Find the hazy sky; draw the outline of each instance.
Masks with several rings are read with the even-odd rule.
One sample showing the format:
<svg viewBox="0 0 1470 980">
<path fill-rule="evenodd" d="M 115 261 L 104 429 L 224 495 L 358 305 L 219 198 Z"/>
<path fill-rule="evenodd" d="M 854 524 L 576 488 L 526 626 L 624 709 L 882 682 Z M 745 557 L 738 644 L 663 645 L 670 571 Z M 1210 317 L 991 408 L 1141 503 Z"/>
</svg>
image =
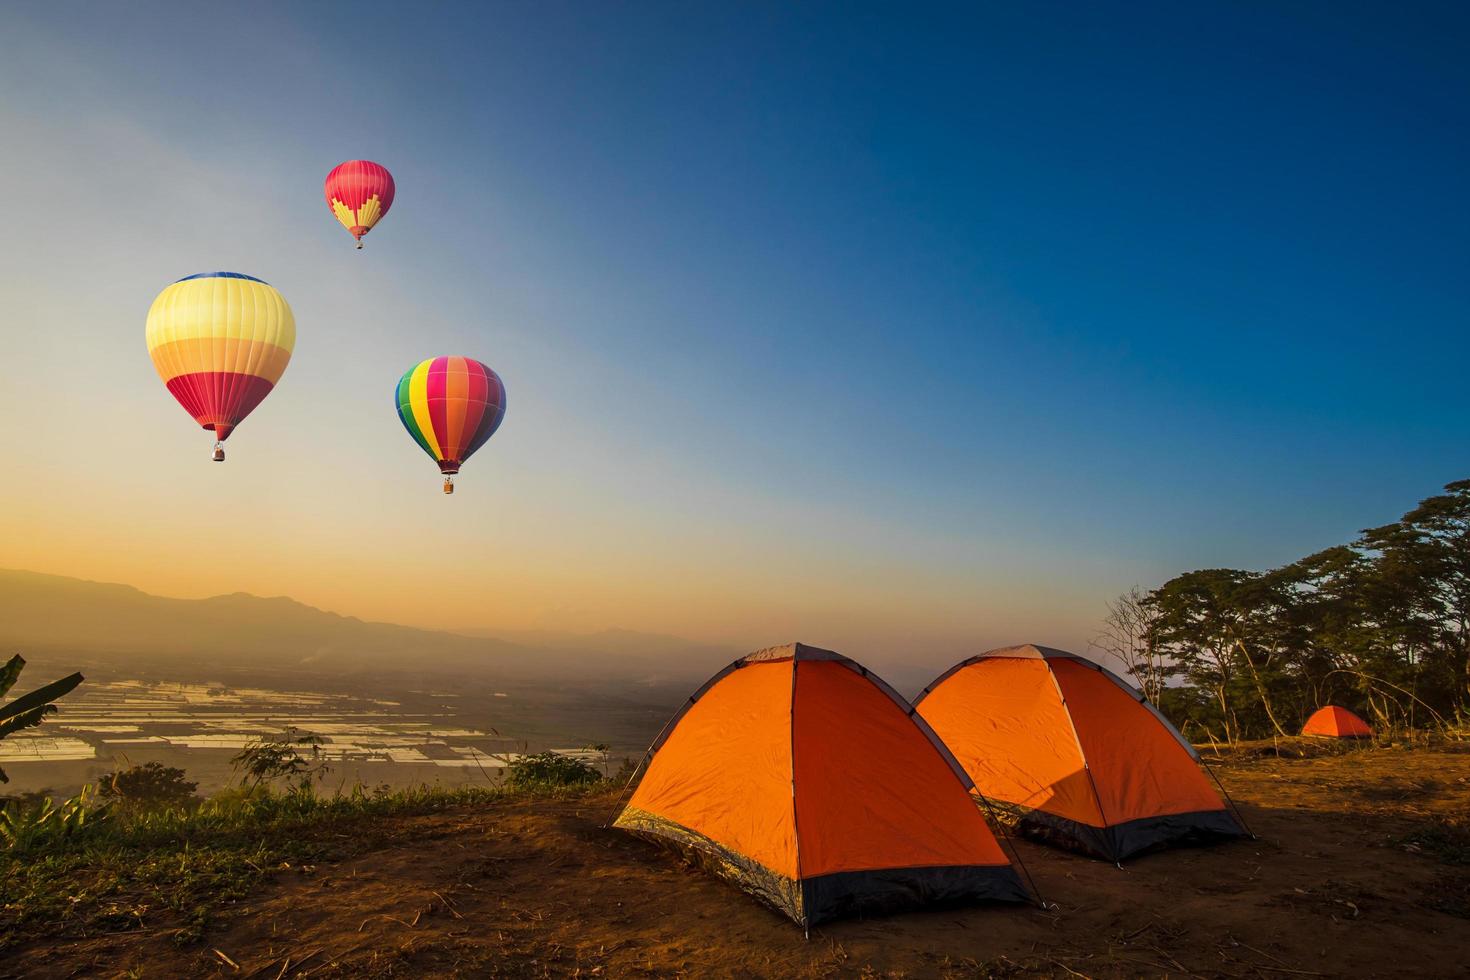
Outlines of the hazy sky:
<svg viewBox="0 0 1470 980">
<path fill-rule="evenodd" d="M 1271 567 L 1391 519 L 1448 480 L 1470 476 L 1470 198 L 1470 9 L 1461 4 L 817 4 L 88 4 L 10 3 L 0 15 L 0 282 L 5 380 L 0 426 L 0 564 L 135 584 L 163 595 L 284 594 L 338 612 L 421 625 L 647 629 L 754 647 L 800 638 L 880 663 L 1033 640 L 1082 649 L 1111 595 L 1197 566 Z M 299 343 L 281 385 L 231 437 L 225 465 L 208 462 L 209 439 L 163 389 L 144 349 L 144 316 L 156 292 L 182 276 L 221 268 L 272 282 L 295 308 Z M 403 370 L 437 353 L 476 356 L 506 379 L 508 417 L 448 497 L 390 405 Z M 396 175 L 397 202 L 359 253 L 322 200 L 321 179 L 338 161 L 377 159 Z"/>
</svg>

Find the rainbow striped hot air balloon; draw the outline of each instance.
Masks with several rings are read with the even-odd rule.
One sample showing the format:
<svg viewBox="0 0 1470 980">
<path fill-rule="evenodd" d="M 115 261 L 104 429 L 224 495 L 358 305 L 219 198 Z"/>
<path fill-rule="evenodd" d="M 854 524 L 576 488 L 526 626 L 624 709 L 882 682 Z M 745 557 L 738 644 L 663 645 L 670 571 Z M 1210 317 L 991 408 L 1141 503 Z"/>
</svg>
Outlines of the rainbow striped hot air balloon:
<svg viewBox="0 0 1470 980">
<path fill-rule="evenodd" d="M 453 476 L 458 473 L 461 465 L 494 434 L 503 419 L 506 408 L 506 395 L 503 383 L 495 371 L 478 361 L 463 357 L 437 357 L 421 362 L 402 376 L 395 389 L 395 406 L 402 424 L 423 450 L 436 461 L 445 477 L 444 493 L 453 493 Z"/>
<path fill-rule="evenodd" d="M 269 393 L 285 371 L 295 344 L 295 321 L 285 298 L 272 286 L 254 277 L 232 272 L 209 272 L 186 277 L 165 288 L 155 299 L 147 315 L 146 342 L 154 366 L 170 392 L 198 423 L 215 434 L 214 460 L 224 461 L 223 440 Z"/>
<path fill-rule="evenodd" d="M 357 240 L 357 249 L 363 248 L 361 238 L 390 210 L 395 194 L 395 185 L 391 173 L 379 164 L 365 160 L 351 160 L 338 165 L 326 176 L 324 190 L 327 202 L 337 218 Z"/>
</svg>

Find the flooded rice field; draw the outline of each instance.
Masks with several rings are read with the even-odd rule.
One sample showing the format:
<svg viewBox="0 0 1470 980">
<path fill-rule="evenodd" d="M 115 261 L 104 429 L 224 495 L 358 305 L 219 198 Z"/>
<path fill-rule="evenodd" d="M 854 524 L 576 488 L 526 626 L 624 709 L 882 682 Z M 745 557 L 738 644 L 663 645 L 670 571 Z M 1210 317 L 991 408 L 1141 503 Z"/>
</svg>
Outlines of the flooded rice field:
<svg viewBox="0 0 1470 980">
<path fill-rule="evenodd" d="M 46 789 L 64 793 L 117 768 L 154 761 L 184 769 L 206 794 L 229 784 L 234 776 L 230 760 L 252 742 L 308 733 L 321 737 L 320 755 L 329 765 L 323 785 L 404 785 L 495 781 L 509 762 L 525 752 L 552 750 L 588 759 L 598 765 L 616 765 L 608 752 L 578 741 L 571 725 L 564 734 L 537 726 L 502 727 L 488 722 L 498 716 L 515 721 L 514 696 L 499 690 L 472 696 L 449 692 L 410 691 L 394 699 L 355 694 L 281 690 L 196 683 L 152 683 L 129 679 L 89 681 L 59 704 L 61 710 L 42 725 L 0 740 L 0 764 L 10 776 L 9 793 Z M 637 753 L 636 740 L 623 739 L 612 750 Z"/>
</svg>

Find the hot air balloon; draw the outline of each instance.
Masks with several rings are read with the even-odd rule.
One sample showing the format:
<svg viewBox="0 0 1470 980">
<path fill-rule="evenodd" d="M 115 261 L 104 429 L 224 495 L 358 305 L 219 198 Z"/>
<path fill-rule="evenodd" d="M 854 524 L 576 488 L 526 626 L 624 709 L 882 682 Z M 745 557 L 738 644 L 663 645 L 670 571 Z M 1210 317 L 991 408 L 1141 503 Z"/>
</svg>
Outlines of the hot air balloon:
<svg viewBox="0 0 1470 980">
<path fill-rule="evenodd" d="M 352 160 L 340 164 L 328 174 L 324 183 L 325 197 L 335 216 L 357 241 L 357 249 L 363 248 L 361 239 L 390 210 L 395 194 L 395 185 L 391 173 L 379 164 L 364 160 Z"/>
<path fill-rule="evenodd" d="M 275 386 L 286 368 L 295 344 L 295 319 L 285 299 L 273 286 L 251 276 L 223 271 L 190 275 L 165 288 L 154 301 L 147 316 L 146 342 L 153 364 L 169 390 L 190 415 L 215 437 L 213 460 L 224 461 L 223 441 Z"/>
<path fill-rule="evenodd" d="M 423 361 L 405 373 L 395 388 L 395 405 L 401 422 L 422 449 L 437 462 L 445 477 L 443 489 L 446 494 L 453 493 L 453 477 L 468 458 L 494 434 L 503 419 L 506 408 L 506 395 L 503 382 L 491 368 L 473 359 L 462 357 L 438 357 Z"/>
</svg>

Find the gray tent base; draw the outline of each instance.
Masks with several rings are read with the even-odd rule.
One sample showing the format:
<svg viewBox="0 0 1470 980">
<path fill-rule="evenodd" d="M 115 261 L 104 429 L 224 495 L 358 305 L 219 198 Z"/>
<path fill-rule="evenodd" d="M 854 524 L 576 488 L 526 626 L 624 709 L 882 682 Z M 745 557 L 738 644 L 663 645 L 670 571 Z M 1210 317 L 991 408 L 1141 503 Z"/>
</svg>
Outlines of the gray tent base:
<svg viewBox="0 0 1470 980">
<path fill-rule="evenodd" d="M 613 825 L 668 849 L 688 861 L 734 884 L 805 928 L 837 918 L 885 914 L 939 905 L 967 904 L 984 901 L 1029 902 L 1034 901 L 1011 866 L 956 866 L 901 868 L 831 873 L 793 881 L 689 829 L 665 819 L 629 807 Z"/>
<path fill-rule="evenodd" d="M 990 799 L 988 803 L 998 817 L 1027 838 L 1116 863 L 1152 850 L 1173 846 L 1203 845 L 1249 835 L 1232 814 L 1224 809 L 1149 817 L 1100 828 L 1044 812 Z"/>
</svg>

